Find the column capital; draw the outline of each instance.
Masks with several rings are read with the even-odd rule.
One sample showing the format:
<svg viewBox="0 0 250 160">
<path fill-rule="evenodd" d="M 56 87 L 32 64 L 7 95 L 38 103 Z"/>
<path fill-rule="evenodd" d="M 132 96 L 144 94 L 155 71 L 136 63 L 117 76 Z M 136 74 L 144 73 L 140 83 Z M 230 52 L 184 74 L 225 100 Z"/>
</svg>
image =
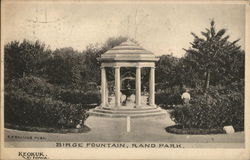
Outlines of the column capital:
<svg viewBox="0 0 250 160">
<path fill-rule="evenodd" d="M 105 69 L 105 67 L 103 66 L 99 67 L 102 69 Z"/>
<path fill-rule="evenodd" d="M 136 66 L 136 68 L 139 68 L 140 69 L 144 67 L 140 66 Z"/>
<path fill-rule="evenodd" d="M 114 66 L 114 68 L 119 68 L 120 69 L 122 67 L 118 66 Z"/>
<path fill-rule="evenodd" d="M 150 67 L 151 69 L 155 69 L 157 67 L 153 66 L 155 67 Z"/>
</svg>

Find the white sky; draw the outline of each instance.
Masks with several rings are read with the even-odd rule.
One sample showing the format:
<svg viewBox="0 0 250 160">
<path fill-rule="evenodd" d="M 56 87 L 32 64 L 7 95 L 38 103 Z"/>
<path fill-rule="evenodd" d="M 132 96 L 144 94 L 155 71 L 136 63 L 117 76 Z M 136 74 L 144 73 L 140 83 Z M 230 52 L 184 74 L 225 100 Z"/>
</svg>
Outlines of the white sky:
<svg viewBox="0 0 250 160">
<path fill-rule="evenodd" d="M 52 49 L 64 47 L 73 47 L 74 49 L 81 50 L 85 49 L 88 44 L 93 43 L 103 43 L 107 38 L 120 35 L 124 36 L 128 35 L 133 38 L 135 37 L 135 26 L 137 26 L 136 39 L 142 47 L 151 51 L 158 55 L 174 53 L 173 55 L 179 57 L 184 54 L 183 48 L 188 48 L 193 38 L 189 32 L 200 34 L 200 31 L 204 31 L 209 24 L 212 17 L 215 21 L 217 29 L 226 28 L 231 41 L 241 38 L 239 43 L 244 49 L 245 29 L 245 9 L 244 5 L 229 4 L 225 5 L 219 4 L 187 4 L 153 3 L 147 3 L 143 2 L 137 3 L 128 2 L 116 3 L 101 3 L 99 2 L 91 3 L 75 1 L 74 3 L 68 3 L 71 1 L 59 1 L 38 3 L 40 1 L 28 2 L 22 1 L 18 3 L 13 1 L 5 3 L 4 8 L 4 43 L 8 42 L 12 40 L 21 40 L 25 38 L 31 40 L 39 39 L 49 45 Z"/>
</svg>

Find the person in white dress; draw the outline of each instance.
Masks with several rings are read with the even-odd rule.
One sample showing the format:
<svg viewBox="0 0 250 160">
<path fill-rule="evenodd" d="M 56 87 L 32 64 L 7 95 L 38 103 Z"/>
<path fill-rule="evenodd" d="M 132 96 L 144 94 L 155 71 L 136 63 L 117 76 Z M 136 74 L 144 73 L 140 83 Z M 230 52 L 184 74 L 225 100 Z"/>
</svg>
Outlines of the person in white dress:
<svg viewBox="0 0 250 160">
<path fill-rule="evenodd" d="M 191 98 L 190 94 L 187 92 L 190 90 L 185 89 L 185 92 L 182 94 L 181 98 L 183 102 L 183 104 L 189 104 L 189 102 Z"/>
</svg>

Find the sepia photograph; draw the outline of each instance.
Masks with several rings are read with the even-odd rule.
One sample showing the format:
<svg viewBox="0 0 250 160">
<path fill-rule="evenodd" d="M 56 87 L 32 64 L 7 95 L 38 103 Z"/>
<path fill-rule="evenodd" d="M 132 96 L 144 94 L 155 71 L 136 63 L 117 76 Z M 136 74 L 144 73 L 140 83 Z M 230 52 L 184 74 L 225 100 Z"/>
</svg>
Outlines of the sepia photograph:
<svg viewBox="0 0 250 160">
<path fill-rule="evenodd" d="M 1 159 L 101 159 L 106 157 L 92 155 L 85 149 L 90 149 L 94 152 L 105 150 L 110 151 L 106 158 L 110 156 L 114 159 L 153 159 L 166 158 L 167 154 L 147 156 L 151 150 L 167 152 L 172 151 L 183 152 L 187 149 L 196 150 L 205 149 L 196 155 L 198 156 L 206 149 L 218 152 L 221 156 L 211 155 L 210 159 L 221 159 L 231 155 L 231 159 L 240 159 L 249 158 L 249 110 L 247 105 L 247 71 L 247 40 L 248 36 L 247 15 L 249 11 L 249 1 L 220 1 L 201 3 L 188 1 L 184 2 L 162 1 L 118 1 L 30 0 L 1 0 L 1 149 Z M 194 151 L 187 154 L 168 154 L 173 158 L 195 156 Z M 138 155 L 122 154 L 126 150 L 138 151 Z M 234 154 L 234 149 L 240 152 Z M 210 157 L 201 157 L 205 159 Z"/>
</svg>

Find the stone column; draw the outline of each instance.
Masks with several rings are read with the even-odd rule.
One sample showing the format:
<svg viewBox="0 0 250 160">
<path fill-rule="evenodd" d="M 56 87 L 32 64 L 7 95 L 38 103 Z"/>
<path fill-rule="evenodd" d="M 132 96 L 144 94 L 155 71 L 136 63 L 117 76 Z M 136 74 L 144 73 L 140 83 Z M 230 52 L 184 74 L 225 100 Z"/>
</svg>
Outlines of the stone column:
<svg viewBox="0 0 250 160">
<path fill-rule="evenodd" d="M 106 90 L 105 92 L 106 88 L 106 72 L 105 67 L 101 67 L 101 107 L 105 107 L 106 105 Z"/>
<path fill-rule="evenodd" d="M 155 67 L 151 67 L 150 70 L 149 85 L 149 105 L 154 107 L 155 105 Z"/>
<path fill-rule="evenodd" d="M 109 106 L 108 97 L 109 99 L 109 90 L 108 86 L 109 88 L 107 77 L 106 79 L 106 90 L 105 94 L 106 102 L 106 106 Z"/>
<path fill-rule="evenodd" d="M 140 108 L 141 104 L 141 68 L 142 67 L 138 66 L 136 68 L 136 108 Z"/>
<path fill-rule="evenodd" d="M 115 68 L 115 106 L 118 107 L 120 106 L 120 68 L 121 67 L 117 66 Z"/>
</svg>

